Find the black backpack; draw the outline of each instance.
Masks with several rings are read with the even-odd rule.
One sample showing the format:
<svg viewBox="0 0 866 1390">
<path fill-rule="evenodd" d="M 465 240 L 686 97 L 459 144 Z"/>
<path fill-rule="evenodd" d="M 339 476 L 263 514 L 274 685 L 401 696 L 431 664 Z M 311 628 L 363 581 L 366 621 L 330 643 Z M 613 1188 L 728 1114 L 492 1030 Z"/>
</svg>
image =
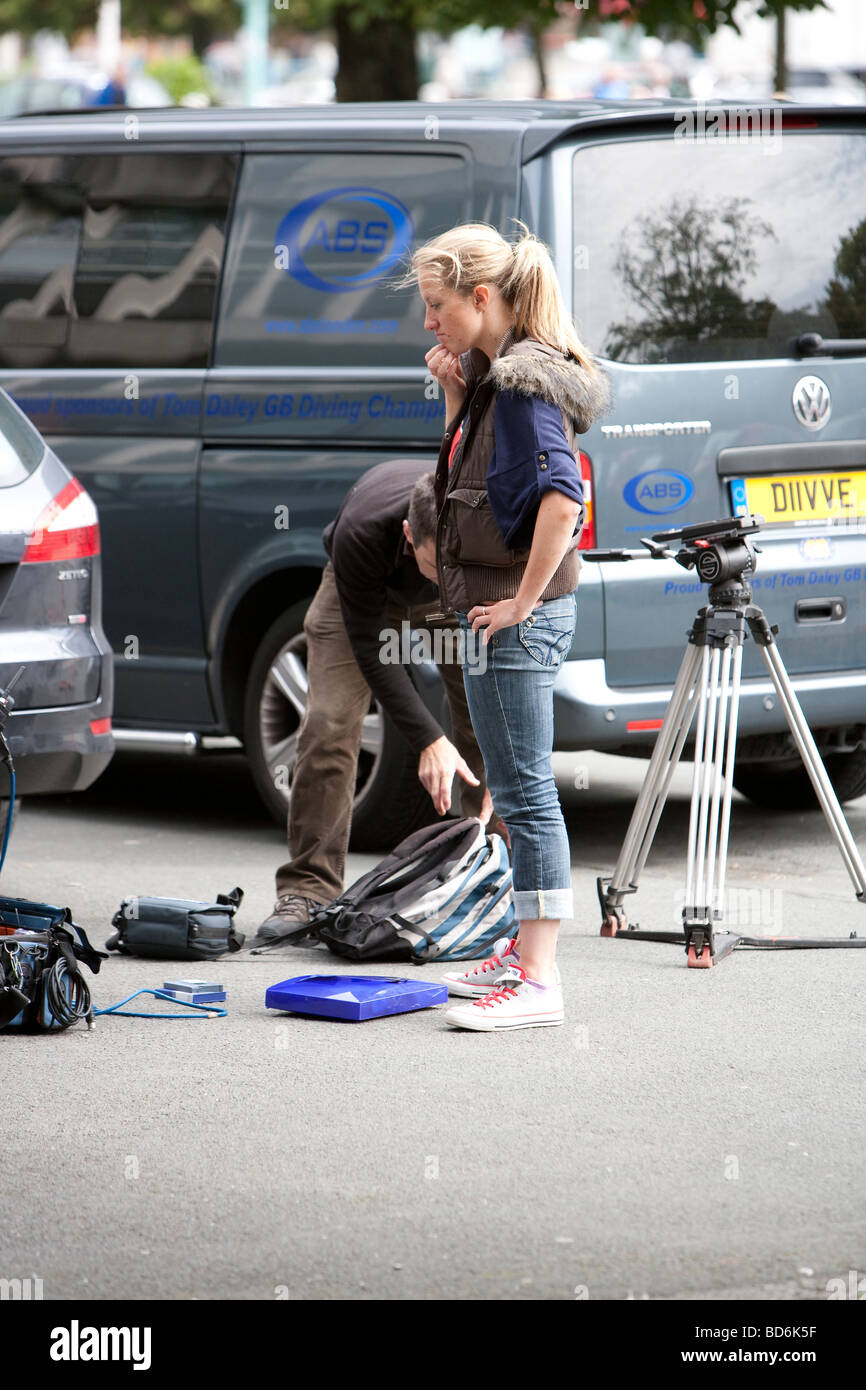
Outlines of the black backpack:
<svg viewBox="0 0 866 1390">
<path fill-rule="evenodd" d="M 311 917 L 309 930 L 337 955 L 356 961 L 383 959 L 418 963 L 479 958 L 489 954 L 496 939 L 511 935 L 515 921 L 510 860 L 505 842 L 499 835 L 488 835 L 477 817 L 430 824 L 407 837 L 373 869 L 356 881 L 343 895 Z"/>
</svg>

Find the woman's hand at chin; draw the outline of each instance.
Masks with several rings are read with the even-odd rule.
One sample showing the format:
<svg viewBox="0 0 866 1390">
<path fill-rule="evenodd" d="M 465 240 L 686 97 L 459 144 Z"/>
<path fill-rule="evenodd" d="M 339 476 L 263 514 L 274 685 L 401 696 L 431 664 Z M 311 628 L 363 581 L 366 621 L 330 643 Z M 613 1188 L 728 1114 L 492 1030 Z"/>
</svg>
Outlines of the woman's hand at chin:
<svg viewBox="0 0 866 1390">
<path fill-rule="evenodd" d="M 454 414 L 461 404 L 466 392 L 466 384 L 461 372 L 459 357 L 441 344 L 437 344 L 426 353 L 425 361 L 431 374 L 445 392 L 449 418 Z"/>
</svg>

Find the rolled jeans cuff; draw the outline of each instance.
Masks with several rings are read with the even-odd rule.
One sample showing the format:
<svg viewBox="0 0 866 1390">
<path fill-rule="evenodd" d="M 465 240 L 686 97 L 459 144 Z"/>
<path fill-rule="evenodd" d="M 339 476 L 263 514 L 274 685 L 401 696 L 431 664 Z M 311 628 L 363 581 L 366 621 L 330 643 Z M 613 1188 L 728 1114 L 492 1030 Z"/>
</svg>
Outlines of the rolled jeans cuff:
<svg viewBox="0 0 866 1390">
<path fill-rule="evenodd" d="M 573 890 L 569 888 L 563 889 L 528 891 L 514 891 L 515 910 L 519 920 L 547 919 L 562 920 L 571 920 L 574 915 Z"/>
</svg>

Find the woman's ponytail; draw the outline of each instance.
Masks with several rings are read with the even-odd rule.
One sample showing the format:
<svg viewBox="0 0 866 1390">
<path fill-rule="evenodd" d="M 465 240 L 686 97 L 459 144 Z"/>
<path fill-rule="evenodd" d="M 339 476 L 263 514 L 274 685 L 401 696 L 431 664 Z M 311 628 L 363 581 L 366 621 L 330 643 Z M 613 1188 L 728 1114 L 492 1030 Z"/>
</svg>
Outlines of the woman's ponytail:
<svg viewBox="0 0 866 1390">
<path fill-rule="evenodd" d="M 594 371 L 593 359 L 581 341 L 565 305 L 549 249 L 522 223 L 518 223 L 524 234 L 512 247 L 512 269 L 506 285 L 502 285 L 502 292 L 513 305 L 515 318 L 515 338 L 532 337 L 572 357 L 589 372 Z"/>
</svg>

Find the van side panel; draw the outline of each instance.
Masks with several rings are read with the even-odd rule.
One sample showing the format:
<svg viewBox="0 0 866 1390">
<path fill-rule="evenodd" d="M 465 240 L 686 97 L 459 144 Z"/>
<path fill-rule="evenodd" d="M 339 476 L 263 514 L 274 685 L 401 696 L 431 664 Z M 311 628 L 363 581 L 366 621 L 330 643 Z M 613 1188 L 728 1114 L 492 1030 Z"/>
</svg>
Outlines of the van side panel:
<svg viewBox="0 0 866 1390">
<path fill-rule="evenodd" d="M 322 531 L 336 514 L 350 488 L 364 471 L 383 461 L 382 451 L 346 448 L 314 449 L 308 447 L 262 449 L 248 445 L 210 448 L 204 451 L 201 484 L 201 531 L 208 539 L 201 552 L 201 585 L 209 647 L 215 649 L 233 609 L 252 585 L 275 572 L 282 576 L 282 605 L 286 609 L 313 592 L 309 574 L 321 568 L 327 559 L 321 540 Z M 435 468 L 436 456 L 430 455 L 430 468 Z"/>
<path fill-rule="evenodd" d="M 0 160 L 0 225 L 4 237 L 0 268 L 0 380 L 92 496 L 100 513 L 104 577 L 104 626 L 114 652 L 116 675 L 115 719 L 119 724 L 176 723 L 193 729 L 213 723 L 204 649 L 198 568 L 198 479 L 203 392 L 236 158 L 224 150 L 159 150 L 116 140 L 110 148 L 68 146 L 59 154 L 7 152 Z"/>
<path fill-rule="evenodd" d="M 304 150 L 282 153 L 248 153 L 244 159 L 223 279 L 215 354 L 204 410 L 203 431 L 206 439 L 314 440 L 438 441 L 444 425 L 444 401 L 426 370 L 424 356 L 433 342 L 423 327 L 423 306 L 415 286 L 396 287 L 414 246 L 470 216 L 471 165 L 461 152 L 442 152 L 434 142 L 421 152 Z"/>
</svg>

